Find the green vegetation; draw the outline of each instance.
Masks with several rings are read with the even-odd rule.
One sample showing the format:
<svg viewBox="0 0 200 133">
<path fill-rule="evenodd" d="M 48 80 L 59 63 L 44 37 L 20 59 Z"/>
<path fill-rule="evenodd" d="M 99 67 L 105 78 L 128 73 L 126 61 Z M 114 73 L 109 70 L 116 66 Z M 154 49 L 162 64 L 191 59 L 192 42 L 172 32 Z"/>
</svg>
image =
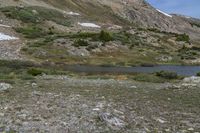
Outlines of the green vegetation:
<svg viewBox="0 0 200 133">
<path fill-rule="evenodd" d="M 38 23 L 42 20 L 41 19 L 37 14 L 33 13 L 33 12 L 31 9 L 27 8 L 22 8 L 24 9 L 17 7 L 3 7 L 5 8 L 1 8 L 1 11 L 8 17 L 14 19 L 16 19 L 20 20 L 25 23 Z"/>
<path fill-rule="evenodd" d="M 75 33 L 77 34 L 68 35 L 68 37 L 73 38 L 85 39 L 89 38 L 94 41 L 99 41 L 106 42 L 114 40 L 112 33 L 102 30 L 100 33 L 81 32 Z"/>
<path fill-rule="evenodd" d="M 67 37 L 72 38 L 77 38 L 82 39 L 93 38 L 93 39 L 98 37 L 98 33 L 88 32 L 77 32 L 79 33 L 74 33 L 67 35 Z"/>
<path fill-rule="evenodd" d="M 164 79 L 161 77 L 157 76 L 153 74 L 139 74 L 135 75 L 132 79 L 133 79 L 137 81 L 147 82 L 158 83 L 162 83 L 166 82 L 166 79 Z"/>
<path fill-rule="evenodd" d="M 137 81 L 147 82 L 158 83 L 163 83 L 167 81 L 169 82 L 174 80 L 178 80 L 182 79 L 182 77 L 177 75 L 175 72 L 163 71 L 159 71 L 161 72 L 151 73 L 153 74 L 149 73 L 149 74 L 140 73 L 130 77 L 133 77 L 131 78 Z"/>
<path fill-rule="evenodd" d="M 200 57 L 200 52 L 199 54 L 200 48 L 198 47 L 196 47 L 194 46 L 190 48 L 185 46 L 182 47 L 182 48 L 178 50 L 178 56 L 182 57 L 181 58 L 181 59 L 192 60 Z"/>
<path fill-rule="evenodd" d="M 100 32 L 99 39 L 104 42 L 112 41 L 113 39 L 113 38 L 111 34 L 112 33 L 107 32 L 103 30 Z"/>
<path fill-rule="evenodd" d="M 70 73 L 66 71 L 65 71 L 60 68 L 55 66 L 51 66 L 46 64 L 36 64 L 32 62 L 26 61 L 13 60 L 13 61 L 4 60 L 0 60 L 0 81 L 7 82 L 16 81 L 17 79 L 26 80 L 34 79 L 34 76 L 40 75 L 44 73 L 46 74 L 55 75 L 66 75 Z"/>
<path fill-rule="evenodd" d="M 180 34 L 176 35 L 177 39 L 176 37 L 176 41 L 183 41 L 189 43 L 190 42 L 190 38 L 187 34 L 183 33 L 185 34 Z"/>
<path fill-rule="evenodd" d="M 159 71 L 161 72 L 156 72 L 156 76 L 161 77 L 167 79 L 177 79 L 178 77 L 177 73 L 173 72 L 165 71 Z"/>
<path fill-rule="evenodd" d="M 26 38 L 33 39 L 43 37 L 48 34 L 46 33 L 48 32 L 46 32 L 41 28 L 35 25 L 32 25 L 28 26 L 14 29 L 17 31 L 15 32 L 22 33 Z"/>
<path fill-rule="evenodd" d="M 190 38 L 189 35 L 185 34 L 186 33 L 182 34 L 179 34 L 170 32 L 162 31 L 158 29 L 154 28 L 148 28 L 147 30 L 152 32 L 164 34 L 169 36 L 174 37 L 172 36 L 176 37 L 176 41 L 181 41 L 189 43 L 190 42 Z M 140 28 L 139 30 L 146 30 L 141 28 Z"/>
<path fill-rule="evenodd" d="M 22 49 L 25 54 L 34 59 L 44 60 L 48 60 L 54 62 L 63 62 L 85 64 L 102 65 L 106 64 L 113 65 L 120 65 L 127 66 L 138 65 L 144 63 L 156 62 L 155 58 L 158 54 L 155 50 L 161 52 L 161 49 L 155 48 L 148 45 L 145 38 L 143 38 L 136 34 L 132 34 L 124 31 L 120 32 L 108 32 L 104 31 L 98 32 L 83 32 L 63 34 L 58 33 L 50 34 L 44 29 L 42 33 L 44 32 L 45 34 L 33 41 L 31 41 L 24 47 Z M 111 40 L 128 47 L 130 49 L 121 49 L 112 51 L 106 51 L 107 47 L 106 49 L 99 53 L 95 53 L 90 57 L 83 57 L 72 55 L 68 52 L 68 48 L 65 47 L 65 44 L 61 44 L 58 46 L 54 45 L 57 39 L 65 39 L 66 41 L 73 42 L 72 45 L 78 48 L 81 47 L 85 47 L 89 52 L 99 47 L 105 47 L 105 45 L 113 45 L 105 42 Z M 143 49 L 147 49 L 149 56 L 143 56 L 142 54 L 145 50 Z M 117 46 L 112 46 L 115 47 Z"/>
<path fill-rule="evenodd" d="M 51 75 L 69 75 L 73 74 L 65 70 L 65 68 L 61 65 L 50 65 L 47 63 L 40 64 L 36 64 L 32 62 L 21 61 L 15 60 L 17 61 L 11 61 L 1 60 L 0 63 L 0 81 L 6 82 L 10 82 L 18 80 L 33 80 L 35 77 L 36 76 L 44 74 Z M 167 81 L 171 81 L 171 79 L 180 79 L 175 75 L 170 73 L 164 72 L 160 72 L 158 76 L 158 74 L 145 74 L 139 73 L 141 74 L 125 75 L 120 76 L 116 75 L 100 75 L 96 76 L 88 74 L 84 76 L 87 78 L 95 78 L 93 77 L 104 79 L 114 78 L 122 80 L 125 79 L 132 79 L 138 81 L 146 82 L 159 83 L 163 83 Z"/>
<path fill-rule="evenodd" d="M 88 46 L 90 44 L 88 42 L 82 39 L 77 39 L 79 40 L 75 40 L 74 44 L 72 45 L 76 47 L 84 46 Z"/>
<path fill-rule="evenodd" d="M 197 76 L 200 76 L 200 72 L 199 73 L 198 71 Z"/>
<path fill-rule="evenodd" d="M 32 23 L 36 24 L 37 23 L 41 23 L 46 20 L 55 22 L 55 23 L 66 26 L 70 26 L 70 21 L 66 18 L 65 17 L 62 13 L 58 11 L 53 9 L 49 9 L 42 7 L 35 6 L 31 7 L 22 7 L 24 8 L 18 7 L 14 7 L 10 6 L 12 7 L 5 7 L 0 9 L 6 16 L 10 18 L 19 20 L 25 23 Z"/>
<path fill-rule="evenodd" d="M 19 61 L 15 60 L 11 61 L 4 60 L 0 60 L 0 81 L 5 81 L 5 82 L 9 81 L 9 82 L 13 80 L 15 81 L 17 79 L 31 79 L 32 77 L 25 72 L 25 69 L 29 67 L 35 67 L 36 65 L 31 62 Z"/>
<path fill-rule="evenodd" d="M 37 76 L 43 74 L 45 72 L 43 70 L 34 68 L 32 68 L 28 70 L 27 73 L 33 76 Z"/>
</svg>

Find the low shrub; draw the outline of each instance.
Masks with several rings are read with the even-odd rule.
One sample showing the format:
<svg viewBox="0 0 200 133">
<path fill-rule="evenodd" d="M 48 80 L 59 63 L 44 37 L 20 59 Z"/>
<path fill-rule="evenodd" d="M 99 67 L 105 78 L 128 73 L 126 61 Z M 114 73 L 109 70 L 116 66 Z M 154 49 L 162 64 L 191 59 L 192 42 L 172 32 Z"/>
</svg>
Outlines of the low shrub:
<svg viewBox="0 0 200 133">
<path fill-rule="evenodd" d="M 162 83 L 166 81 L 166 80 L 160 77 L 156 76 L 153 74 L 138 74 L 134 76 L 133 79 L 134 80 L 144 82 L 161 83 Z"/>
<path fill-rule="evenodd" d="M 200 76 L 200 72 L 199 72 L 195 75 Z"/>
<path fill-rule="evenodd" d="M 41 37 L 43 37 L 48 34 L 41 28 L 37 26 L 33 25 L 32 25 L 30 26 L 29 26 L 21 28 L 16 28 L 16 30 L 15 28 L 16 32 L 21 33 L 27 38 L 33 39 Z"/>
<path fill-rule="evenodd" d="M 68 36 L 71 38 L 78 38 L 82 39 L 91 38 L 96 38 L 97 35 L 98 37 L 98 33 L 86 32 L 78 32 L 78 33 L 70 35 Z"/>
<path fill-rule="evenodd" d="M 161 77 L 167 79 L 177 79 L 178 77 L 177 73 L 168 71 L 159 71 L 161 72 L 156 72 L 156 76 Z"/>
<path fill-rule="evenodd" d="M 73 46 L 77 47 L 84 46 L 89 46 L 89 43 L 86 41 L 82 39 L 79 39 L 75 41 L 73 45 Z"/>
<path fill-rule="evenodd" d="M 13 19 L 17 19 L 23 21 L 21 22 L 30 23 L 36 23 L 40 21 L 40 20 L 39 16 L 33 13 L 32 10 L 31 10 L 27 8 L 11 7 L 4 7 L 6 8 L 2 8 L 1 11 L 8 17 Z"/>
<path fill-rule="evenodd" d="M 4 67 L 14 69 L 26 69 L 26 68 L 35 66 L 35 64 L 33 62 L 27 61 L 14 60 L 10 61 L 6 60 L 0 60 L 0 67 Z"/>
<path fill-rule="evenodd" d="M 107 32 L 103 30 L 100 32 L 99 39 L 104 42 L 112 41 L 113 39 L 113 35 L 112 37 L 111 33 Z"/>
<path fill-rule="evenodd" d="M 71 24 L 71 23 L 63 14 L 63 13 L 53 9 L 44 8 L 44 7 L 35 6 L 23 7 L 24 8 L 11 6 L 9 7 L 5 7 L 0 9 L 6 16 L 10 18 L 19 20 L 25 23 L 40 23 L 46 20 L 52 21 L 58 24 L 65 26 L 70 26 Z"/>
<path fill-rule="evenodd" d="M 190 39 L 189 35 L 188 35 L 184 33 L 185 34 L 182 34 L 176 35 L 176 41 L 183 41 L 189 43 Z"/>
<path fill-rule="evenodd" d="M 31 68 L 27 70 L 27 73 L 33 76 L 37 76 L 43 74 L 45 72 L 43 70 L 35 68 Z"/>
</svg>

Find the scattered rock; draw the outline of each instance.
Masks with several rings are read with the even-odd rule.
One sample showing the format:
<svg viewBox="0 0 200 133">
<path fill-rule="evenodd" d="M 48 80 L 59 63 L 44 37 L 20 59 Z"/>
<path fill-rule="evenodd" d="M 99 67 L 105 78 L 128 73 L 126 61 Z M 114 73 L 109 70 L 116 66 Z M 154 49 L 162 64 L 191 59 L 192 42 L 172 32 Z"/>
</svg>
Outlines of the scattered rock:
<svg viewBox="0 0 200 133">
<path fill-rule="evenodd" d="M 171 89 L 175 90 L 178 89 L 176 90 L 181 89 L 181 85 L 176 85 L 170 84 L 165 88 L 167 89 Z"/>
<path fill-rule="evenodd" d="M 166 99 L 169 101 L 172 99 L 170 98 Z"/>
<path fill-rule="evenodd" d="M 137 86 L 132 86 L 129 88 L 137 89 Z"/>
<path fill-rule="evenodd" d="M 163 62 L 167 62 L 172 60 L 173 58 L 170 56 L 163 56 L 156 58 L 156 59 Z"/>
<path fill-rule="evenodd" d="M 12 88 L 12 86 L 10 84 L 6 83 L 0 83 L 0 92 L 3 91 L 5 91 Z"/>
<path fill-rule="evenodd" d="M 37 84 L 36 83 L 32 83 L 31 85 L 33 88 L 37 87 Z"/>
<path fill-rule="evenodd" d="M 183 79 L 183 82 L 194 83 L 200 83 L 200 77 L 192 76 L 193 77 L 188 77 Z"/>
<path fill-rule="evenodd" d="M 34 14 L 38 14 L 37 10 L 32 10 L 33 15 Z"/>
<path fill-rule="evenodd" d="M 41 96 L 42 94 L 42 93 L 38 91 L 34 91 L 32 94 L 36 96 Z"/>
<path fill-rule="evenodd" d="M 100 108 L 94 108 L 93 111 L 100 111 Z"/>
<path fill-rule="evenodd" d="M 162 118 L 158 118 L 155 120 L 162 124 L 166 123 L 167 122 L 161 119 Z"/>
<path fill-rule="evenodd" d="M 109 127 L 110 127 L 115 130 L 121 129 L 122 128 L 126 126 L 126 122 L 125 122 L 122 120 L 109 113 L 103 113 L 99 115 L 99 117 L 101 121 L 105 121 Z"/>
<path fill-rule="evenodd" d="M 188 131 L 194 131 L 194 128 L 188 128 Z"/>
<path fill-rule="evenodd" d="M 197 87 L 197 84 L 191 83 L 192 84 L 188 83 L 183 83 L 182 86 L 185 87 L 189 88 L 192 87 Z"/>
<path fill-rule="evenodd" d="M 75 16 L 80 16 L 80 14 L 75 12 L 71 12 L 73 11 L 69 12 L 64 12 L 64 14 Z"/>
<path fill-rule="evenodd" d="M 4 117 L 4 113 L 0 113 L 0 117 Z"/>
</svg>

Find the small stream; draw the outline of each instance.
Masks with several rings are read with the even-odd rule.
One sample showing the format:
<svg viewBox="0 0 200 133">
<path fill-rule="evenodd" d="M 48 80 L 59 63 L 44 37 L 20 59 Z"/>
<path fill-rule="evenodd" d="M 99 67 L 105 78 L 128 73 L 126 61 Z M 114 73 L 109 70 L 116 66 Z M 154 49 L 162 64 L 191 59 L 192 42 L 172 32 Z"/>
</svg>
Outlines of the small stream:
<svg viewBox="0 0 200 133">
<path fill-rule="evenodd" d="M 132 67 L 111 67 L 99 66 L 81 65 L 67 65 L 66 67 L 65 65 L 65 70 L 77 72 L 91 73 L 93 74 L 98 73 L 111 73 L 113 74 L 118 73 L 123 74 L 140 73 L 152 73 L 157 72 L 162 70 L 167 71 L 175 72 L 179 75 L 186 76 L 195 76 L 199 71 L 200 73 L 200 66 L 187 66 L 169 65 L 162 65 L 147 67 L 142 66 Z"/>
</svg>

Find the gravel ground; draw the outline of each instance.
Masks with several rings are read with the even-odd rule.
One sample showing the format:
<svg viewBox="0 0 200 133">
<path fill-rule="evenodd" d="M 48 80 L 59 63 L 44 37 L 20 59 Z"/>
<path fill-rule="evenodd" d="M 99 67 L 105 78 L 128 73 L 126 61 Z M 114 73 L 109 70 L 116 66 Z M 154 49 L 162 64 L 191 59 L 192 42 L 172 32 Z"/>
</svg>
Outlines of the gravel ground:
<svg viewBox="0 0 200 133">
<path fill-rule="evenodd" d="M 6 131 L 21 132 L 45 132 L 56 133 L 54 132 L 65 133 L 67 132 L 72 133 L 84 133 L 89 132 L 93 133 L 108 132 L 119 133 L 123 132 L 130 133 L 136 132 L 140 133 L 149 132 L 176 132 L 183 133 L 196 132 L 200 131 L 200 102 L 199 96 L 200 94 L 199 82 L 195 82 L 195 84 L 183 82 L 174 84 L 168 83 L 161 84 L 149 83 L 145 83 L 132 81 L 102 80 L 74 78 L 59 76 L 42 76 L 33 81 L 19 81 L 12 85 L 12 89 L 6 91 L 0 92 L 0 132 Z"/>
</svg>

